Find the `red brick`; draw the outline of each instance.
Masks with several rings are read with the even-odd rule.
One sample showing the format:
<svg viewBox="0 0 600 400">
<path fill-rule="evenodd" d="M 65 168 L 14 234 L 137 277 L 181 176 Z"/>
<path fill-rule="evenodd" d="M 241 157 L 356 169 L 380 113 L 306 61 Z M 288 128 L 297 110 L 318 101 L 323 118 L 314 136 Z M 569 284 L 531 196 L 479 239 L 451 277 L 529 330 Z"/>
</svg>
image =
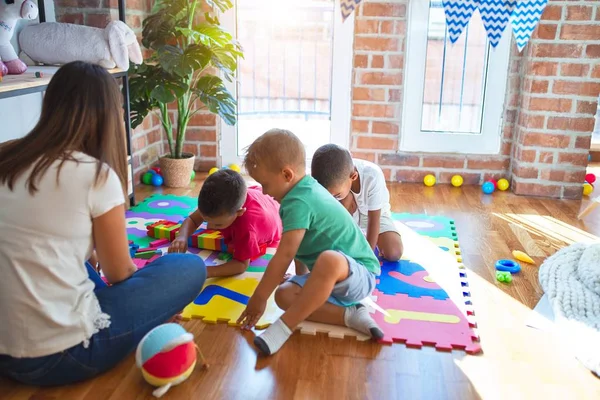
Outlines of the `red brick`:
<svg viewBox="0 0 600 400">
<path fill-rule="evenodd" d="M 402 167 L 408 166 L 412 166 L 416 167 L 419 166 L 420 158 L 421 157 L 413 155 L 400 153 L 395 153 L 391 154 L 381 154 L 379 157 L 379 165 L 388 165 Z"/>
<path fill-rule="evenodd" d="M 539 157 L 539 163 L 549 164 L 553 164 L 554 162 L 554 153 L 552 152 L 546 152 L 542 151 L 544 152 L 540 152 Z"/>
<path fill-rule="evenodd" d="M 513 109 L 509 109 L 505 111 L 504 122 L 506 124 L 513 124 L 516 122 L 517 116 L 517 110 Z"/>
<path fill-rule="evenodd" d="M 366 160 L 375 163 L 376 161 L 376 153 L 370 152 L 360 152 L 352 151 L 352 157 L 357 159 Z"/>
<path fill-rule="evenodd" d="M 404 67 L 404 56 L 402 55 L 388 55 L 388 63 L 387 68 L 394 69 L 400 69 Z"/>
<path fill-rule="evenodd" d="M 194 156 L 198 156 L 200 152 L 199 151 L 199 147 L 197 144 L 189 143 L 184 143 L 183 148 L 184 149 L 182 149 L 184 153 L 190 153 L 196 155 Z"/>
<path fill-rule="evenodd" d="M 355 30 L 355 34 L 361 34 L 361 33 L 365 34 L 374 33 L 378 33 L 379 25 L 379 21 L 375 20 L 356 19 Z"/>
<path fill-rule="evenodd" d="M 589 6 L 567 6 L 566 20 L 573 21 L 571 20 L 581 21 L 592 20 L 593 7 Z"/>
<path fill-rule="evenodd" d="M 555 169 L 546 169 L 540 171 L 540 179 L 561 182 L 573 183 L 578 182 L 583 182 L 585 179 L 586 172 L 584 168 L 575 171 L 571 170 L 565 170 L 559 169 L 553 168 Z"/>
<path fill-rule="evenodd" d="M 541 43 L 537 43 L 533 45 L 532 53 L 533 57 L 546 58 L 577 58 L 581 56 L 583 50 L 583 46 L 579 44 L 559 44 Z"/>
<path fill-rule="evenodd" d="M 546 197 L 559 198 L 561 194 L 561 187 L 557 185 L 545 185 L 537 183 L 525 183 L 514 180 L 512 184 L 513 192 L 518 195 L 522 195 L 537 196 Z"/>
<path fill-rule="evenodd" d="M 83 25 L 84 23 L 84 15 L 81 13 L 65 13 L 67 14 L 58 15 L 57 22 L 68 23 L 79 25 Z"/>
<path fill-rule="evenodd" d="M 509 168 L 510 160 L 506 159 L 506 160 L 494 158 L 490 158 L 486 159 L 472 159 L 468 160 L 467 169 L 475 169 L 496 170 L 506 170 Z"/>
<path fill-rule="evenodd" d="M 563 130 L 567 130 L 579 132 L 589 132 L 593 131 L 595 123 L 595 118 L 591 117 L 587 118 L 572 118 L 554 117 L 550 117 L 548 121 L 548 129 Z"/>
<path fill-rule="evenodd" d="M 542 14 L 541 19 L 542 21 L 553 20 L 560 20 L 562 16 L 563 7 L 562 6 L 554 5 L 548 5 L 544 10 Z"/>
<path fill-rule="evenodd" d="M 406 6 L 402 4 L 390 3 L 376 3 L 368 2 L 363 4 L 362 16 L 390 17 L 404 17 L 406 14 Z"/>
<path fill-rule="evenodd" d="M 563 81 L 555 81 L 553 84 L 553 93 L 558 94 L 573 94 L 583 96 L 597 97 L 600 92 L 600 83 L 585 82 Z"/>
<path fill-rule="evenodd" d="M 423 167 L 436 168 L 464 168 L 464 156 L 456 157 L 445 156 L 441 156 L 425 155 L 423 158 Z"/>
<path fill-rule="evenodd" d="M 353 92 L 353 100 L 374 101 L 385 101 L 386 93 L 385 89 L 373 89 L 362 87 L 354 87 Z"/>
<path fill-rule="evenodd" d="M 532 62 L 530 68 L 530 75 L 537 76 L 556 76 L 558 69 L 558 62 Z"/>
<path fill-rule="evenodd" d="M 384 66 L 384 57 L 381 55 L 373 55 L 372 58 L 371 63 L 371 67 L 374 68 L 383 68 Z"/>
<path fill-rule="evenodd" d="M 389 92 L 389 101 L 392 102 L 398 102 L 402 101 L 402 91 L 399 89 L 390 89 Z"/>
<path fill-rule="evenodd" d="M 132 152 L 133 151 L 139 151 L 145 148 L 146 148 L 147 144 L 146 140 L 146 136 L 145 134 L 138 137 L 133 138 L 132 142 L 133 146 Z"/>
<path fill-rule="evenodd" d="M 55 7 L 60 8 L 67 8 L 71 7 L 76 8 L 82 8 L 101 9 L 101 0 L 56 0 Z"/>
<path fill-rule="evenodd" d="M 537 29 L 537 38 L 547 40 L 553 40 L 557 37 L 556 36 L 558 25 L 556 24 L 539 24 L 539 25 Z"/>
<path fill-rule="evenodd" d="M 395 32 L 395 21 L 391 20 L 387 21 L 381 21 L 380 26 L 380 33 L 383 34 L 394 34 Z"/>
<path fill-rule="evenodd" d="M 563 24 L 561 27 L 560 39 L 571 40 L 598 40 L 600 37 L 600 25 L 594 24 L 581 25 Z"/>
<path fill-rule="evenodd" d="M 581 136 L 577 136 L 576 139 L 575 144 L 575 148 L 588 150 L 590 149 L 592 136 L 590 135 L 583 135 Z"/>
<path fill-rule="evenodd" d="M 354 104 L 352 108 L 352 116 L 365 117 L 393 118 L 395 115 L 395 106 L 383 104 Z"/>
<path fill-rule="evenodd" d="M 521 112 L 519 118 L 519 123 L 522 127 L 532 129 L 543 129 L 544 127 L 546 117 L 538 115 L 530 115 L 524 112 Z"/>
<path fill-rule="evenodd" d="M 147 133 L 147 140 L 149 144 L 152 144 L 162 142 L 162 131 L 159 127 L 155 127 L 154 129 Z"/>
<path fill-rule="evenodd" d="M 513 148 L 512 142 L 507 141 L 503 141 L 501 145 L 501 150 L 500 154 L 508 156 L 511 154 L 512 146 Z"/>
<path fill-rule="evenodd" d="M 397 38 L 377 37 L 365 37 L 357 36 L 354 42 L 354 46 L 355 50 L 383 51 L 399 51 L 399 43 Z"/>
<path fill-rule="evenodd" d="M 595 101 L 578 101 L 577 104 L 577 113 L 581 113 L 586 114 L 595 115 L 597 111 L 598 105 L 599 104 Z"/>
<path fill-rule="evenodd" d="M 372 133 L 385 134 L 398 134 L 399 132 L 399 123 L 385 122 L 373 121 L 372 126 Z"/>
<path fill-rule="evenodd" d="M 110 14 L 108 11 L 103 13 L 90 13 L 86 14 L 86 26 L 101 28 L 105 28 L 111 20 Z"/>
<path fill-rule="evenodd" d="M 463 185 L 478 185 L 481 180 L 481 173 L 465 172 L 441 172 L 439 175 L 438 183 L 446 184 L 451 182 L 452 177 L 456 175 L 460 175 L 463 179 Z"/>
<path fill-rule="evenodd" d="M 216 157 L 217 155 L 217 146 L 215 145 L 208 145 L 202 144 L 200 147 L 200 156 L 205 157 Z"/>
<path fill-rule="evenodd" d="M 600 58 L 600 45 L 596 45 L 588 44 L 585 49 L 585 53 L 588 58 Z"/>
<path fill-rule="evenodd" d="M 142 21 L 141 16 L 137 15 L 127 15 L 126 18 L 126 22 L 129 27 L 133 29 L 138 29 L 142 28 Z"/>
<path fill-rule="evenodd" d="M 361 120 L 356 120 L 354 119 L 350 122 L 352 122 L 352 132 L 361 133 L 368 133 L 369 131 L 369 121 Z"/>
<path fill-rule="evenodd" d="M 563 112 L 567 112 L 571 111 L 572 105 L 572 100 L 568 99 L 560 98 L 556 99 L 548 98 L 534 98 L 536 97 L 530 99 L 529 104 L 529 110 L 534 111 L 544 111 Z"/>
<path fill-rule="evenodd" d="M 558 164 L 569 164 L 579 166 L 587 166 L 588 162 L 588 153 L 566 153 L 564 152 L 559 154 Z"/>
<path fill-rule="evenodd" d="M 374 137 L 362 136 L 357 138 L 357 147 L 360 149 L 372 149 L 391 150 L 395 150 L 397 147 L 397 140 L 383 137 Z"/>
<path fill-rule="evenodd" d="M 519 161 L 527 163 L 531 163 L 535 162 L 537 154 L 537 151 L 535 150 L 522 149 L 520 146 L 517 150 L 516 158 L 514 158 L 518 161 Z"/>
<path fill-rule="evenodd" d="M 216 142 L 217 140 L 216 130 L 206 129 L 188 129 L 186 133 L 186 141 L 211 142 Z"/>
<path fill-rule="evenodd" d="M 191 118 L 188 125 L 191 127 L 196 126 L 215 126 L 216 122 L 216 116 L 215 114 L 207 113 L 203 113 L 199 112 L 191 117 Z"/>
<path fill-rule="evenodd" d="M 127 9 L 130 10 L 134 10 L 145 11 L 146 9 L 150 9 L 152 8 L 147 6 L 143 0 L 127 0 Z M 118 0 L 104 0 L 104 7 L 111 8 L 118 8 Z"/>
<path fill-rule="evenodd" d="M 589 65 L 583 64 L 561 64 L 561 76 L 567 76 L 584 77 L 588 75 L 589 69 Z"/>
<path fill-rule="evenodd" d="M 596 65 L 592 71 L 591 77 L 594 78 L 600 78 L 600 65 Z M 599 14 L 600 16 L 600 11 Z"/>
<path fill-rule="evenodd" d="M 425 176 L 429 174 L 435 175 L 435 172 L 428 170 L 396 170 L 396 180 L 399 182 L 417 182 L 422 183 Z"/>
<path fill-rule="evenodd" d="M 354 67 L 357 68 L 367 68 L 368 66 L 368 56 L 366 55 L 355 55 L 354 58 Z"/>
<path fill-rule="evenodd" d="M 548 93 L 549 81 L 543 80 L 533 80 L 532 82 L 531 80 L 530 92 L 533 93 Z"/>
<path fill-rule="evenodd" d="M 539 172 L 538 168 L 533 167 L 529 166 L 523 166 L 516 162 L 513 166 L 513 174 L 517 177 L 525 179 L 533 179 L 538 178 L 538 172 Z"/>
<path fill-rule="evenodd" d="M 206 172 L 217 165 L 216 159 L 196 158 L 194 169 L 195 171 L 202 172 Z"/>
<path fill-rule="evenodd" d="M 563 189 L 563 194 L 562 198 L 567 199 L 571 199 L 576 200 L 581 199 L 583 194 L 581 184 L 574 186 L 564 186 Z"/>
<path fill-rule="evenodd" d="M 389 182 L 393 180 L 392 178 L 393 172 L 391 169 L 387 168 L 382 168 L 382 171 L 384 175 L 386 182 Z M 395 179 L 395 176 L 394 177 Z"/>
<path fill-rule="evenodd" d="M 360 82 L 361 84 L 370 85 L 398 85 L 402 84 L 402 74 L 397 72 L 392 73 L 380 72 L 364 72 L 359 76 L 361 77 Z"/>
<path fill-rule="evenodd" d="M 525 132 L 523 137 L 522 144 L 525 146 L 551 147 L 556 148 L 565 148 L 569 145 L 570 141 L 570 136 L 566 135 L 553 134 L 547 133 Z"/>
</svg>

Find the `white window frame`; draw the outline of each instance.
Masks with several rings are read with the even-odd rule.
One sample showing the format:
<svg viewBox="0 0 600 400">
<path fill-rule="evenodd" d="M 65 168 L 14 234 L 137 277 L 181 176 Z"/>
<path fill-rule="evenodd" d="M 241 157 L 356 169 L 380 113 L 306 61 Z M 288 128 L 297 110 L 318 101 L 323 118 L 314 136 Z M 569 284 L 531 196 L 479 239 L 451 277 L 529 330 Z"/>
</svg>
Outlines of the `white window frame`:
<svg viewBox="0 0 600 400">
<path fill-rule="evenodd" d="M 351 98 L 353 63 L 354 19 L 354 13 L 342 23 L 341 10 L 341 4 L 338 0 L 334 0 L 334 18 L 332 72 L 332 79 L 331 102 L 331 119 L 330 142 L 348 148 L 350 143 L 351 123 Z M 244 155 L 238 155 L 237 144 L 237 126 L 229 126 L 222 120 L 217 128 L 219 153 L 219 165 L 224 166 L 234 163 L 240 165 Z M 235 1 L 234 7 L 221 16 L 220 21 L 224 28 L 233 34 L 237 39 L 237 1 Z M 226 82 L 226 86 L 237 100 L 237 91 L 238 81 Z M 308 167 L 313 154 L 307 154 Z"/>
<path fill-rule="evenodd" d="M 403 106 L 402 128 L 400 142 L 400 150 L 410 152 L 462 153 L 467 154 L 499 154 L 502 134 L 502 119 L 504 108 L 510 57 L 511 34 L 509 25 L 505 30 L 499 43 L 496 48 L 490 48 L 481 129 L 481 134 L 453 132 L 443 132 L 423 131 L 421 127 L 426 65 L 428 24 L 430 1 L 410 1 L 407 34 L 407 56 Z"/>
</svg>

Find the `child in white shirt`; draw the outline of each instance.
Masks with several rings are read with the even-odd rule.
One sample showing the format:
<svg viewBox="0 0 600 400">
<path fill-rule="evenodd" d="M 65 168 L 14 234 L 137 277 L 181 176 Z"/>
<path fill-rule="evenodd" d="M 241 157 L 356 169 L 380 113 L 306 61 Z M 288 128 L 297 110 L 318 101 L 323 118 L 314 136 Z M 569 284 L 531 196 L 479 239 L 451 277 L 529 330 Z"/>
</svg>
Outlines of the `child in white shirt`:
<svg viewBox="0 0 600 400">
<path fill-rule="evenodd" d="M 390 261 L 397 261 L 402 257 L 403 247 L 401 237 L 391 217 L 390 204 L 390 197 L 382 170 L 375 164 L 365 160 L 353 159 L 348 150 L 335 144 L 328 144 L 318 148 L 312 159 L 311 172 L 312 176 L 336 198 L 340 201 L 351 214 L 360 227 L 366 232 L 367 239 L 373 250 L 378 247 L 381 256 Z"/>
</svg>

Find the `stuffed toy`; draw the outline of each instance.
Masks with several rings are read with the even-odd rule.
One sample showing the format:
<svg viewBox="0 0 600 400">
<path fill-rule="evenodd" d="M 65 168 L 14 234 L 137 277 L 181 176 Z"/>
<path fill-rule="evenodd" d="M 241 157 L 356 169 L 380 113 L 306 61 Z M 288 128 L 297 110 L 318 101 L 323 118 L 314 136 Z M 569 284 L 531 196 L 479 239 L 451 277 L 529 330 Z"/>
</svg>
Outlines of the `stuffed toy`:
<svg viewBox="0 0 600 400">
<path fill-rule="evenodd" d="M 74 61 L 84 61 L 99 65 L 108 69 L 117 67 L 123 70 L 129 70 L 129 60 L 136 64 L 141 64 L 143 60 L 141 50 L 134 32 L 123 21 L 112 21 L 104 29 L 72 24 L 51 22 L 27 26 L 19 33 L 19 43 L 21 50 L 21 58 L 31 65 L 39 64 L 54 65 L 59 65 Z"/>
<path fill-rule="evenodd" d="M 38 7 L 32 0 L 19 0 L 11 2 L 6 0 L 0 0 L 0 77 L 9 74 L 22 74 L 27 70 L 27 66 L 18 57 L 10 42 L 14 32 L 17 22 L 20 18 L 31 20 L 36 19 L 38 15 Z"/>
</svg>

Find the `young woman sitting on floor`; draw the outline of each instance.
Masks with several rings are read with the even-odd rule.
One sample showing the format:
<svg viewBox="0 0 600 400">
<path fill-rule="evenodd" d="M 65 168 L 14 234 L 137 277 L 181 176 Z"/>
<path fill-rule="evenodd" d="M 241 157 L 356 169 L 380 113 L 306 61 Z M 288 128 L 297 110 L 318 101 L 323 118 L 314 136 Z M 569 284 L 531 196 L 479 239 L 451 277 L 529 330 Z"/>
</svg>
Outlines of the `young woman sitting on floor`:
<svg viewBox="0 0 600 400">
<path fill-rule="evenodd" d="M 127 174 L 122 99 L 116 80 L 102 67 L 75 61 L 60 68 L 50 82 L 44 97 L 40 121 L 26 137 L 0 145 L 0 373 L 21 382 L 36 385 L 62 385 L 88 379 L 109 369 L 129 354 L 148 331 L 170 319 L 194 299 L 202 288 L 206 275 L 205 265 L 199 257 L 188 254 L 167 254 L 138 272 L 130 257 L 126 233 L 125 206 Z M 89 277 L 97 279 L 92 268 L 86 264 L 94 247 L 105 276 L 112 285 L 95 284 Z"/>
</svg>

